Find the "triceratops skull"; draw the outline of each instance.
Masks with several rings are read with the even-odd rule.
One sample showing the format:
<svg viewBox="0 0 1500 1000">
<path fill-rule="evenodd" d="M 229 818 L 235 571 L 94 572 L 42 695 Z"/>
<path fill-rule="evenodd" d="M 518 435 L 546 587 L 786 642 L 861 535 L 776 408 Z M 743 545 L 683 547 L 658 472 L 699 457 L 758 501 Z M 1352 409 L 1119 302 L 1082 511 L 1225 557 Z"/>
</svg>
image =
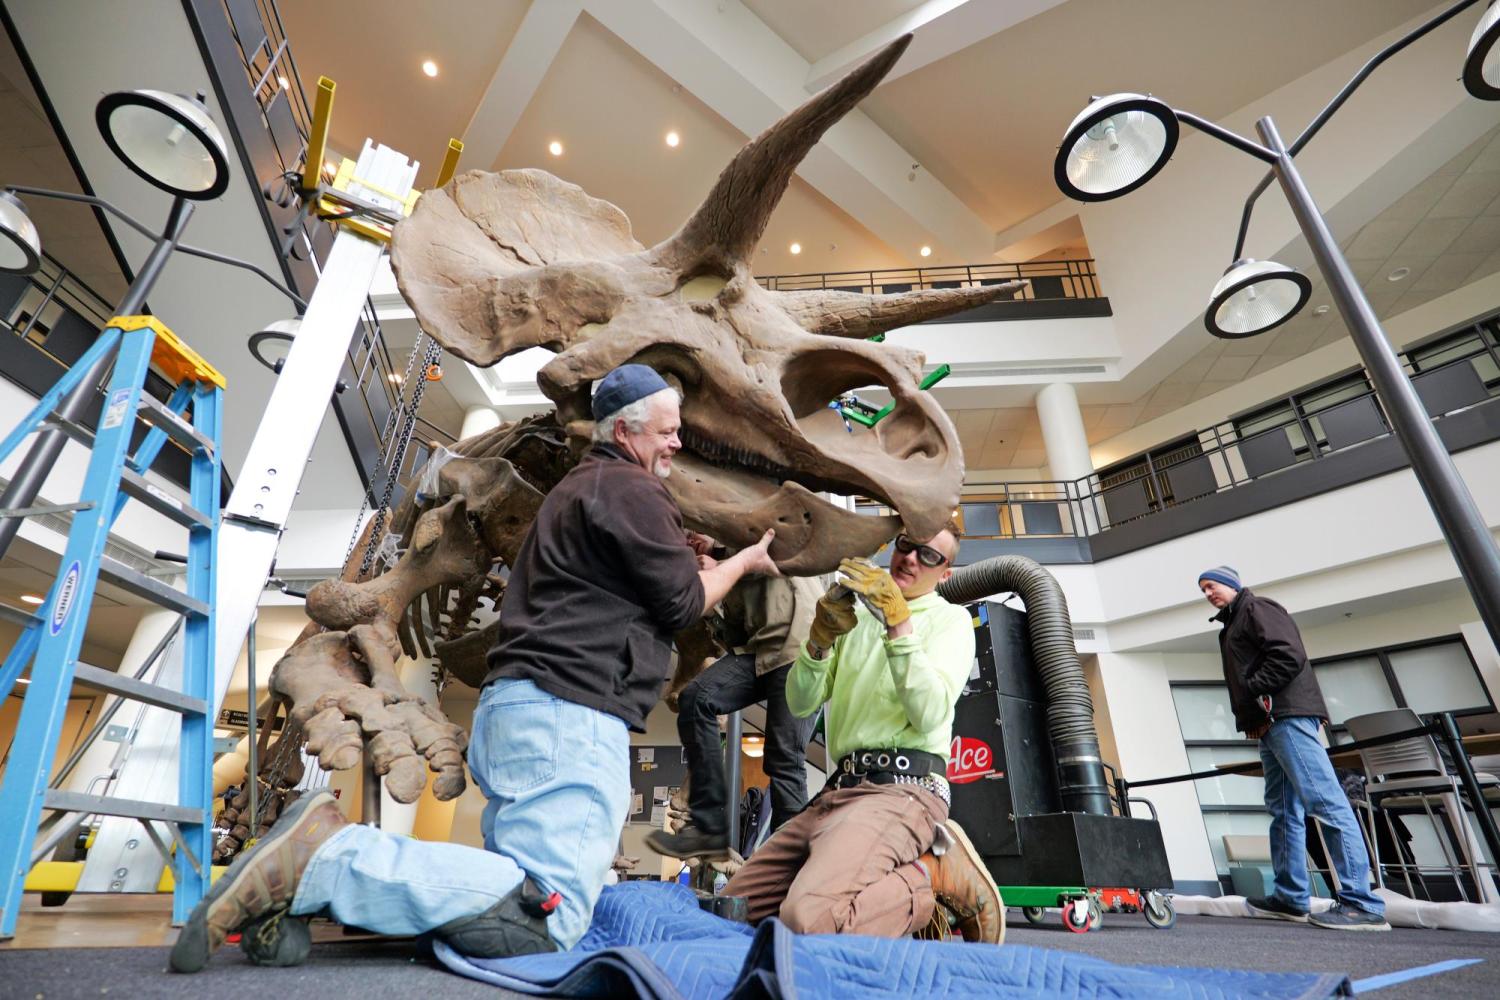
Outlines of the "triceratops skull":
<svg viewBox="0 0 1500 1000">
<path fill-rule="evenodd" d="M 923 539 L 941 530 L 958 501 L 964 466 L 955 430 L 936 402 L 918 387 L 924 357 L 914 350 L 868 340 L 877 333 L 972 307 L 1013 291 L 1016 284 L 883 295 L 830 291 L 776 292 L 759 287 L 751 273 L 751 255 L 795 168 L 824 132 L 871 91 L 904 51 L 910 36 L 898 41 L 746 145 L 723 172 L 702 205 L 676 234 L 651 249 L 636 243 L 624 212 L 543 171 L 468 172 L 424 196 L 395 230 L 391 257 L 399 286 L 420 322 L 445 348 L 480 367 L 536 345 L 558 354 L 538 375 L 542 389 L 557 405 L 559 420 L 577 440 L 590 431 L 590 394 L 593 383 L 621 363 L 640 362 L 655 368 L 682 391 L 683 445 L 667 484 L 689 524 L 734 546 L 749 543 L 770 527 L 778 533 L 770 553 L 788 574 L 832 571 L 842 556 L 873 551 L 901 527 Z M 875 384 L 890 390 L 895 409 L 872 430 L 852 429 L 828 403 L 849 390 Z M 874 497 L 898 510 L 900 517 L 861 517 L 816 497 L 814 491 Z"/>
</svg>

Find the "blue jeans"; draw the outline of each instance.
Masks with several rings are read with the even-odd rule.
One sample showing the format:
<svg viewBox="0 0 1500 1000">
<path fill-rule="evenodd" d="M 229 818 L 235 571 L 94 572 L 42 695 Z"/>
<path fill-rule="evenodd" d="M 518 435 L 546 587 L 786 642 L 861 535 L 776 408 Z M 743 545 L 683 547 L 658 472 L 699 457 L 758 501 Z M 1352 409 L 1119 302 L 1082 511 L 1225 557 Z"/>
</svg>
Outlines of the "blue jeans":
<svg viewBox="0 0 1500 1000">
<path fill-rule="evenodd" d="M 339 922 L 390 935 L 420 934 L 491 908 L 528 875 L 545 892 L 560 892 L 563 901 L 547 921 L 550 934 L 560 948 L 569 948 L 584 935 L 614 855 L 630 803 L 628 729 L 621 719 L 554 697 L 527 680 L 502 679 L 485 686 L 475 712 L 467 757 L 470 771 L 488 801 L 481 824 L 486 850 L 396 836 L 368 826 L 349 826 L 321 845 L 307 864 L 290 911 L 297 916 L 329 911 Z"/>
<path fill-rule="evenodd" d="M 1340 902 L 1379 915 L 1384 913 L 1384 902 L 1368 889 L 1369 861 L 1364 839 L 1352 809 L 1318 737 L 1320 719 L 1298 716 L 1278 719 L 1260 739 L 1259 750 L 1264 772 L 1264 802 L 1271 815 L 1270 841 L 1275 880 L 1274 894 L 1304 911 L 1309 907 L 1310 883 L 1306 861 L 1306 816 L 1312 815 L 1323 824 L 1330 859 L 1340 883 Z"/>
</svg>

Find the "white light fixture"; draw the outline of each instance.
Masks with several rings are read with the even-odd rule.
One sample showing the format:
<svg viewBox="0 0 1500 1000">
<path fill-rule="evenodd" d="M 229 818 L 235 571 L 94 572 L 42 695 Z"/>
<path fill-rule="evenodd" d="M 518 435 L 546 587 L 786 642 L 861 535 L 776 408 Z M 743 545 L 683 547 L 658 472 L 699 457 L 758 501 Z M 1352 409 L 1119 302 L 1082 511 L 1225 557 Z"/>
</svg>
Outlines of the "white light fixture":
<svg viewBox="0 0 1500 1000">
<path fill-rule="evenodd" d="M 435 78 L 438 74 L 439 70 L 437 64 L 432 60 L 425 60 L 421 66 L 422 71 L 428 78 Z"/>
<path fill-rule="evenodd" d="M 290 87 L 290 83 L 287 77 L 283 75 L 279 75 L 277 78 L 280 88 L 287 91 Z"/>
<path fill-rule="evenodd" d="M 19 198 L 7 191 L 0 191 L 0 272 L 19 273 L 30 273 L 36 270 L 40 263 L 40 240 L 38 232 Z"/>
<path fill-rule="evenodd" d="M 44 597 L 32 594 L 22 594 L 19 599 L 26 604 L 35 605 L 42 605 L 45 601 Z"/>
<path fill-rule="evenodd" d="M 1396 268 L 1386 276 L 1389 282 L 1398 282 L 1409 276 L 1411 272 L 1411 268 L 1406 266 L 1402 266 Z"/>
<path fill-rule="evenodd" d="M 1210 333 L 1221 338 L 1238 339 L 1263 333 L 1287 321 L 1304 306 L 1311 293 L 1311 282 L 1306 276 L 1276 262 L 1245 259 L 1234 262 L 1214 287 L 1205 316 L 1205 323 Z"/>
<path fill-rule="evenodd" d="M 548 149 L 551 155 L 556 156 L 561 156 L 564 150 L 561 141 L 554 140 L 549 143 Z"/>
<path fill-rule="evenodd" d="M 201 200 L 219 197 L 229 186 L 229 166 L 224 139 L 201 99 L 154 90 L 139 90 L 107 94 L 96 106 L 96 124 L 107 145 L 132 171 L 163 191 L 189 199 Z"/>
<path fill-rule="evenodd" d="M 1327 314 L 1330 310 L 1330 306 L 1326 304 L 1321 304 L 1314 308 L 1311 314 L 1316 317 L 1320 317 Z"/>
<path fill-rule="evenodd" d="M 802 247 L 800 243 L 794 242 L 789 247 L 790 254 L 797 255 L 802 252 Z"/>
<path fill-rule="evenodd" d="M 678 147 L 680 143 L 680 135 L 675 131 L 669 131 L 665 137 L 665 141 L 668 146 L 674 148 Z"/>
<path fill-rule="evenodd" d="M 260 331 L 250 337 L 247 345 L 252 355 L 263 365 L 275 373 L 279 374 L 284 364 L 292 343 L 300 331 L 302 323 L 301 317 L 273 321 Z"/>
<path fill-rule="evenodd" d="M 745 755 L 752 758 L 759 758 L 764 755 L 765 745 L 765 736 L 747 735 L 742 737 L 741 748 Z"/>
<path fill-rule="evenodd" d="M 396 384 L 400 384 L 403 380 L 401 373 L 390 372 L 387 376 L 389 382 Z"/>
<path fill-rule="evenodd" d="M 1467 91 L 1474 97 L 1486 100 L 1500 100 L 1500 43 L 1500 5 L 1491 4 L 1481 17 L 1470 39 L 1462 72 L 1462 81 Z"/>
<path fill-rule="evenodd" d="M 1054 163 L 1054 180 L 1065 195 L 1080 201 L 1100 201 L 1124 195 L 1145 183 L 1169 160 L 1178 140 L 1179 126 L 1176 117 L 1165 103 L 1147 95 L 1121 93 L 1094 100 L 1068 127 Z"/>
<path fill-rule="evenodd" d="M 932 250 L 931 246 L 923 245 L 920 249 L 919 253 L 923 258 L 931 256 Z"/>
</svg>

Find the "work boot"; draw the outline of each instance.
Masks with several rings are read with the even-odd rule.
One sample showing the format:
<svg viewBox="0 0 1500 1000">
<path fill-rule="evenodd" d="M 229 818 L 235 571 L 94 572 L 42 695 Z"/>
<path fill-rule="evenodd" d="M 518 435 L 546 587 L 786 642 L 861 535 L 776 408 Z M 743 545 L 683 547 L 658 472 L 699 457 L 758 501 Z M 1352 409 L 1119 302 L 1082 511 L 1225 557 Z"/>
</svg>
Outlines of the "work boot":
<svg viewBox="0 0 1500 1000">
<path fill-rule="evenodd" d="M 653 830 L 644 837 L 646 845 L 662 856 L 681 859 L 700 858 L 710 861 L 726 861 L 730 855 L 727 833 L 713 833 L 701 830 L 690 822 L 675 833 L 669 833 L 664 830 Z"/>
<path fill-rule="evenodd" d="M 474 958 L 503 958 L 557 951 L 557 946 L 549 934 L 546 921 L 562 902 L 560 893 L 545 893 L 527 876 L 493 907 L 475 915 L 457 919 L 435 930 L 433 934 L 462 955 Z"/>
<path fill-rule="evenodd" d="M 977 850 L 959 825 L 951 819 L 944 824 L 950 843 L 946 853 L 937 856 L 930 851 L 918 860 L 928 873 L 936 901 L 952 912 L 956 920 L 956 927 L 965 941 L 1002 944 L 1005 936 L 1005 912 L 1003 900 Z"/>
<path fill-rule="evenodd" d="M 259 841 L 243 853 L 216 882 L 191 913 L 170 954 L 170 968 L 187 974 L 201 970 L 226 937 L 270 916 L 286 911 L 290 906 L 300 880 L 314 852 L 336 832 L 348 825 L 330 792 L 325 789 L 297 800 Z"/>
</svg>

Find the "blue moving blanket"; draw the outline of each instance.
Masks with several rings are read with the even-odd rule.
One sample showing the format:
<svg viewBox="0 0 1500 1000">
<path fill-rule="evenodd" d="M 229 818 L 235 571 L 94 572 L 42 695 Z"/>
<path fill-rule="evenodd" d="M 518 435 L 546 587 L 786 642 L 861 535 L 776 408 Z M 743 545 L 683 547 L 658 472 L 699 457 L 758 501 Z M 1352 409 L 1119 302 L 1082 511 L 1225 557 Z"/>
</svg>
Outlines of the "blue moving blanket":
<svg viewBox="0 0 1500 1000">
<path fill-rule="evenodd" d="M 1068 952 L 1033 947 L 897 940 L 851 935 L 796 935 L 772 918 L 755 930 L 700 911 L 693 892 L 674 883 L 633 882 L 605 889 L 595 910 L 593 926 L 570 952 L 505 959 L 469 959 L 437 941 L 434 951 L 445 966 L 460 974 L 526 994 L 568 997 L 642 997 L 650 1000 L 772 998 L 783 1000 L 849 1000 L 871 998 L 1049 997 L 1053 1000 L 1104 997 L 1150 997 L 1165 1000 L 1217 1000 L 1221 998 L 1320 998 L 1347 994 L 1348 980 L 1340 975 L 1122 966 Z"/>
</svg>

